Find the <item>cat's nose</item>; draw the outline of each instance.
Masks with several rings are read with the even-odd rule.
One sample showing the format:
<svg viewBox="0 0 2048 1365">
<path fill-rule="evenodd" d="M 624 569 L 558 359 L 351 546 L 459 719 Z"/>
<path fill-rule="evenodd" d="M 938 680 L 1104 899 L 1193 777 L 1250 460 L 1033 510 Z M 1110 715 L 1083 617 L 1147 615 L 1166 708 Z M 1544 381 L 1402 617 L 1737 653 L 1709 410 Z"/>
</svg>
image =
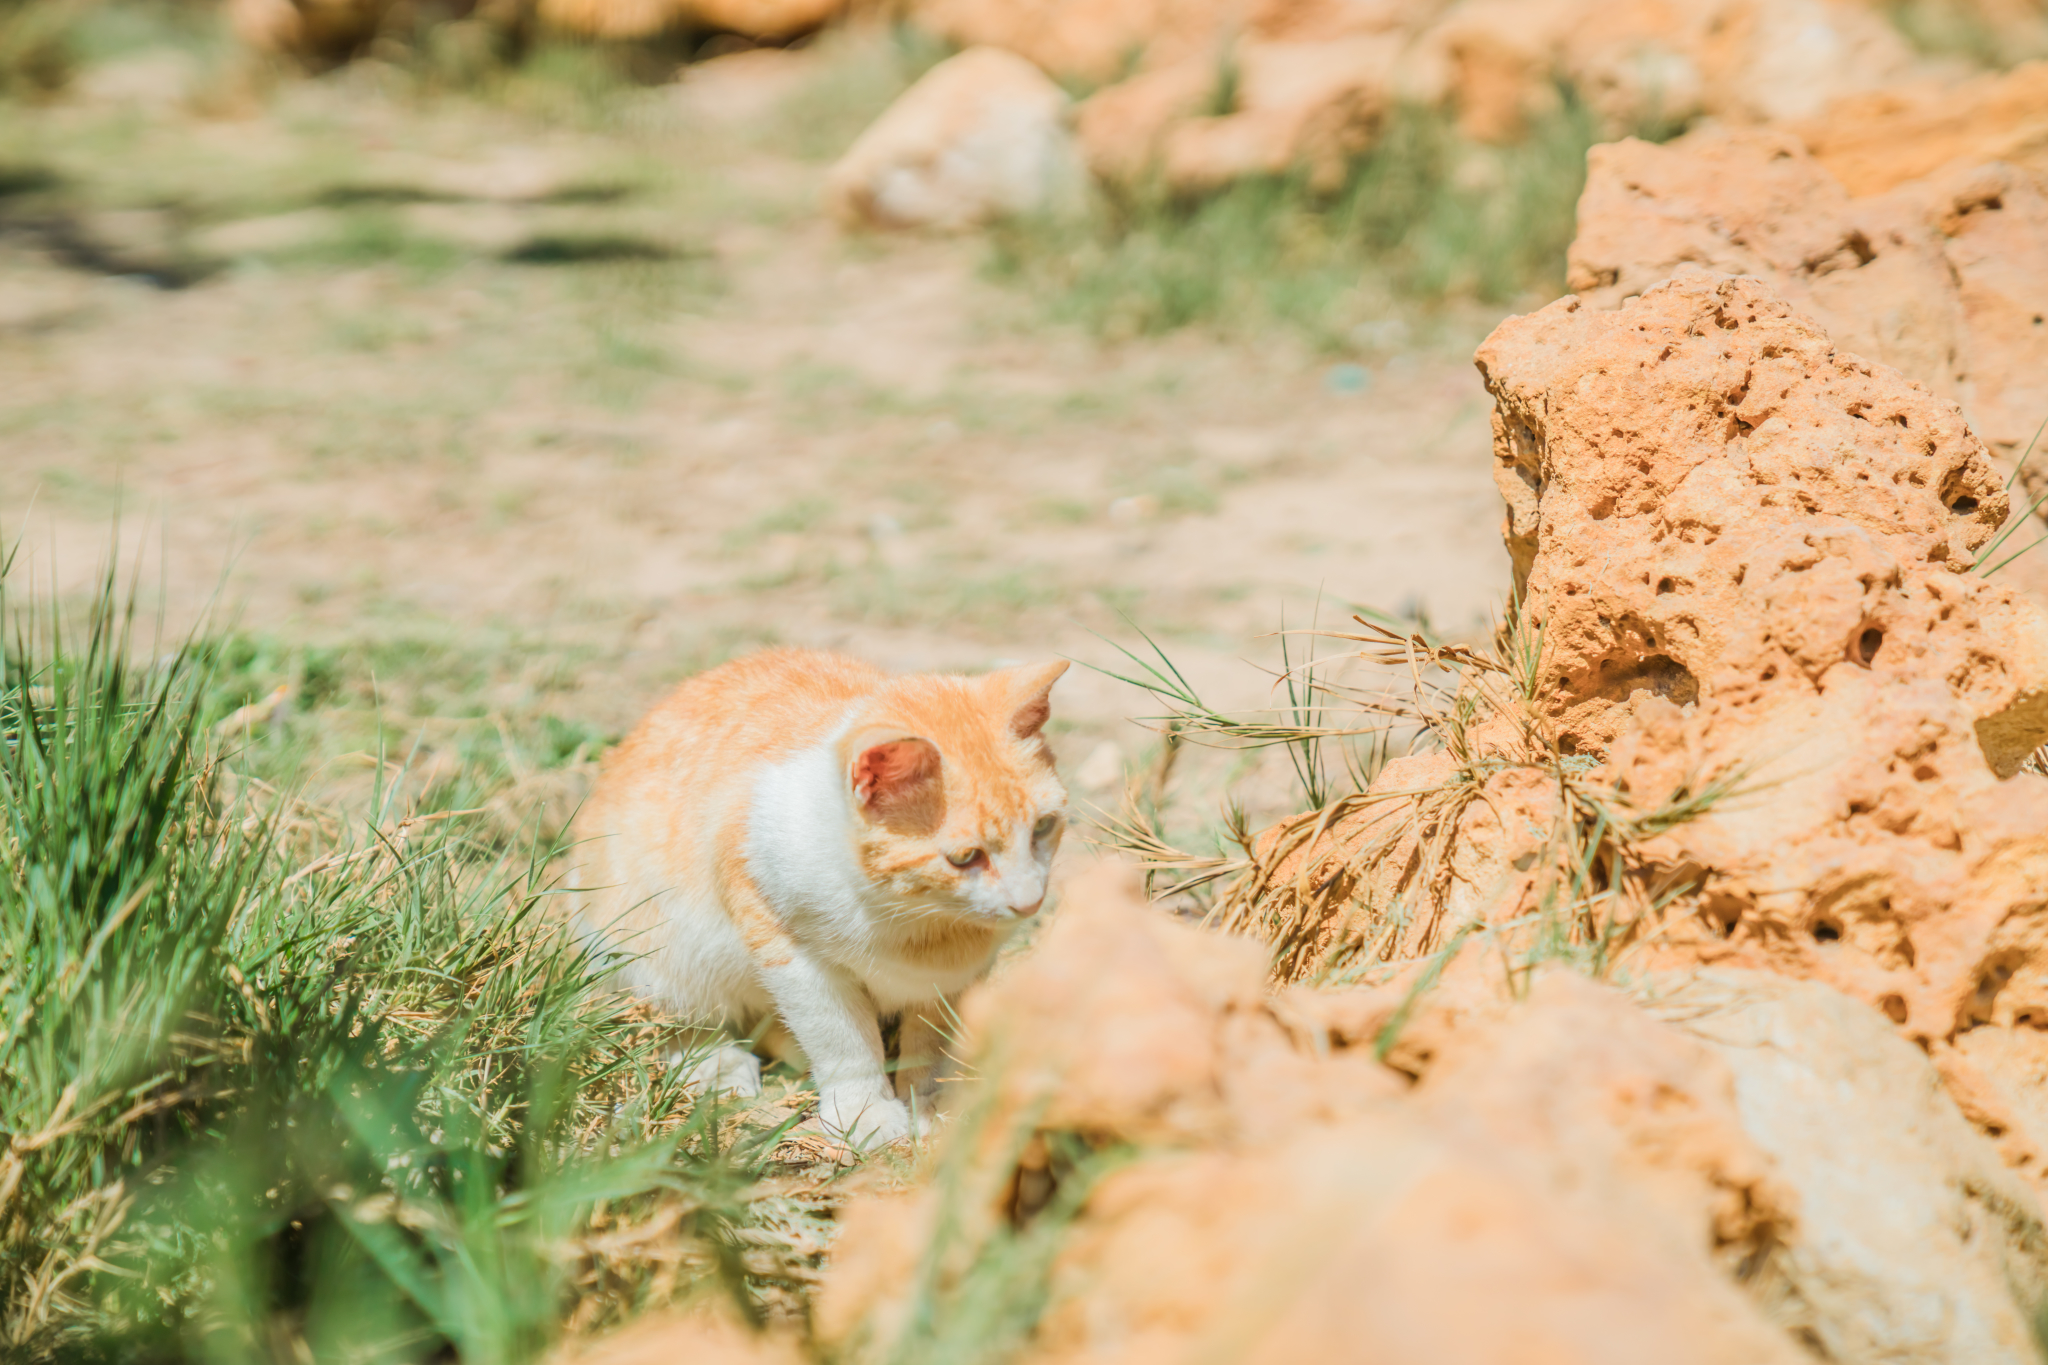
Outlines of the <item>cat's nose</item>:
<svg viewBox="0 0 2048 1365">
<path fill-rule="evenodd" d="M 1043 904 L 1044 898 L 1042 894 L 1040 898 L 1028 904 L 1010 907 L 1014 915 L 1019 918 L 1028 918 L 1034 916 Z"/>
</svg>

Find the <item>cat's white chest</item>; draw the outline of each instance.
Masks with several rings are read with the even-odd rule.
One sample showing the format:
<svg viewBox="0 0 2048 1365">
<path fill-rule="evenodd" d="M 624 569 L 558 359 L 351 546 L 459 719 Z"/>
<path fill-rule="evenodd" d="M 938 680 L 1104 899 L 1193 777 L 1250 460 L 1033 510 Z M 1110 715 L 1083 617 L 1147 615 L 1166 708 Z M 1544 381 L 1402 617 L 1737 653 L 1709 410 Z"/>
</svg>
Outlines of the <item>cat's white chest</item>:
<svg viewBox="0 0 2048 1365">
<path fill-rule="evenodd" d="M 785 923 L 808 947 L 822 947 L 829 941 L 866 938 L 868 887 L 845 831 L 849 816 L 841 776 L 829 746 L 820 746 L 763 769 L 756 781 L 748 819 L 747 857 L 754 882 Z"/>
<path fill-rule="evenodd" d="M 979 976 L 983 963 L 946 973 L 898 960 L 887 948 L 891 917 L 901 911 L 865 875 L 848 828 L 853 817 L 845 793 L 845 781 L 828 743 L 763 770 L 756 782 L 749 818 L 747 852 L 752 879 L 799 945 L 860 981 L 885 1013 L 963 989 Z"/>
</svg>

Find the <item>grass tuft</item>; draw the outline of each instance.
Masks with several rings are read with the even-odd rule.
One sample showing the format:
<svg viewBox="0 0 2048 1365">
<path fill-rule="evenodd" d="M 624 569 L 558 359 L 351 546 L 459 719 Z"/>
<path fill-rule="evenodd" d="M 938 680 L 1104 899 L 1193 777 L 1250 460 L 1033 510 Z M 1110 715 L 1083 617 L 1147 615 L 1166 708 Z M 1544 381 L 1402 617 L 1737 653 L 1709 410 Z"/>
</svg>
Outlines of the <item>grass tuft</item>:
<svg viewBox="0 0 2048 1365">
<path fill-rule="evenodd" d="M 402 814 L 381 794 L 358 830 L 242 770 L 238 737 L 216 733 L 218 713 L 282 663 L 248 640 L 145 641 L 111 576 L 79 623 L 45 603 L 17 613 L 0 690 L 0 1131 L 0 1336 L 8 1358 L 529 1362 L 561 1336 L 709 1286 L 758 1315 L 757 1283 L 778 1273 L 772 1236 L 739 1237 L 780 1128 L 686 1094 L 663 1023 L 612 990 L 599 964 L 547 913 L 549 845 L 504 851 L 467 834 L 464 811 Z M 552 747 L 586 751 L 590 735 L 562 725 Z"/>
<path fill-rule="evenodd" d="M 1356 630 L 1310 629 L 1302 636 L 1359 646 L 1357 658 L 1408 674 L 1406 687 L 1357 688 L 1331 678 L 1326 657 L 1289 660 L 1278 679 L 1286 704 L 1253 716 L 1223 715 L 1206 706 L 1150 637 L 1151 659 L 1125 649 L 1132 671 L 1110 675 L 1148 690 L 1168 706 L 1154 721 L 1176 742 L 1289 749 L 1304 808 L 1254 836 L 1240 816 L 1228 826 L 1237 851 L 1205 856 L 1175 848 L 1160 831 L 1157 789 L 1127 793 L 1123 810 L 1100 821 L 1107 842 L 1136 857 L 1172 893 L 1202 890 L 1209 921 L 1268 941 L 1280 980 L 1349 980 L 1421 963 L 1424 990 L 1471 935 L 1484 936 L 1502 951 L 1513 983 L 1544 961 L 1562 960 L 1600 976 L 1674 904 L 1697 890 L 1697 870 L 1662 866 L 1647 847 L 1658 836 L 1699 817 L 1749 785 L 1746 772 L 1709 773 L 1647 806 L 1596 779 L 1594 760 L 1557 751 L 1537 715 L 1533 682 L 1541 641 L 1538 630 L 1512 615 L 1488 650 L 1438 642 L 1422 631 L 1359 616 Z M 1551 794 L 1547 829 L 1530 829 L 1538 844 L 1500 886 L 1457 890 L 1454 868 L 1467 814 L 1492 809 L 1503 778 L 1526 787 L 1530 777 Z M 1395 750 L 1443 755 L 1411 785 L 1376 783 Z M 1340 744 L 1341 773 L 1326 750 Z"/>
<path fill-rule="evenodd" d="M 1300 177 L 1252 178 L 1205 198 L 1182 201 L 1153 188 L 1104 198 L 1085 221 L 1014 223 L 995 229 L 986 273 L 1046 295 L 1052 315 L 1110 337 L 1155 334 L 1197 324 L 1244 331 L 1277 322 L 1298 327 L 1329 348 L 1342 349 L 1392 301 L 1470 299 L 1496 304 L 1560 292 L 1588 150 L 1599 138 L 1596 117 L 1569 95 L 1515 147 L 1490 148 L 1462 138 L 1448 114 L 1415 105 L 1396 110 L 1373 150 L 1357 161 L 1341 190 L 1320 196 Z"/>
</svg>

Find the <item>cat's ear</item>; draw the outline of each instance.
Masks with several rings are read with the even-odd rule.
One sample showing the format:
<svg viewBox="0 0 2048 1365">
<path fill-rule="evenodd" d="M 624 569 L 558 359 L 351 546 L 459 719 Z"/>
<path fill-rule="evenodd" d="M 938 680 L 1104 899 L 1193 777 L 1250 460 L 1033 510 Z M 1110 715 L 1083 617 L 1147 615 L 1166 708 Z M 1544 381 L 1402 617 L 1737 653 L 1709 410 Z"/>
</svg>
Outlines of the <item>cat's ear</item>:
<svg viewBox="0 0 2048 1365">
<path fill-rule="evenodd" d="M 925 798 L 938 775 L 941 761 L 937 750 L 929 741 L 916 737 L 883 738 L 876 736 L 859 742 L 850 766 L 850 780 L 853 793 L 863 809 L 879 817 L 896 811 Z"/>
<path fill-rule="evenodd" d="M 1010 710 L 1009 730 L 1017 739 L 1036 738 L 1050 717 L 1050 690 L 1071 665 L 1065 659 L 1050 663 L 1007 670 L 994 676 L 1002 685 L 1001 697 Z"/>
</svg>

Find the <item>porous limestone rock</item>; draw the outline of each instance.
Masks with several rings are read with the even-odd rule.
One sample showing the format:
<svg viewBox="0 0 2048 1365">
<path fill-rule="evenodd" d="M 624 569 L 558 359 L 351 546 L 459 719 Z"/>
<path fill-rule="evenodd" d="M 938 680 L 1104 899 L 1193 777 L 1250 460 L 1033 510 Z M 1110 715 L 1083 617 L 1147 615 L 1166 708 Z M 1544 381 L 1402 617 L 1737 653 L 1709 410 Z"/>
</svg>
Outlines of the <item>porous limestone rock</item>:
<svg viewBox="0 0 2048 1365">
<path fill-rule="evenodd" d="M 1970 1056 L 2008 1052 L 1966 1036 L 2048 1017 L 2048 781 L 2017 769 L 2048 736 L 2048 622 L 2031 598 L 1967 571 L 1972 555 L 2009 511 L 2000 483 L 1956 409 L 1890 370 L 1848 356 L 1759 281 L 1694 273 L 1654 288 L 1610 313 L 1571 298 L 1499 327 L 1478 355 L 1496 406 L 1497 477 L 1509 504 L 1508 539 L 1527 613 L 1543 630 L 1535 693 L 1561 747 L 1605 758 L 1604 775 L 1640 809 L 1654 809 L 1722 774 L 1734 792 L 1660 838 L 1658 860 L 1697 887 L 1693 911 L 1658 929 L 1651 958 L 1754 967 L 1826 981 L 1877 1009 L 1938 1057 L 1957 1099 L 2022 1169 L 2041 1170 L 2004 1112 L 2020 1106 Z"/>
<path fill-rule="evenodd" d="M 1441 952 L 1468 933 L 1539 921 L 1573 867 L 1595 868 L 1612 934 L 1635 971 L 1713 964 L 1823 981 L 1871 1008 L 1932 1055 L 1953 1099 L 2021 1173 L 2048 1177 L 2048 1107 L 2037 1091 L 2048 1057 L 2032 1032 L 2048 1019 L 2048 778 L 2022 767 L 2048 737 L 2048 615 L 2027 595 L 1970 570 L 2011 504 L 1958 409 L 1892 370 L 1847 353 L 1761 281 L 1692 271 L 1603 312 L 1574 297 L 1499 326 L 1476 357 L 1495 400 L 1496 471 L 1530 658 L 1525 685 L 1498 674 L 1451 746 L 1397 760 L 1332 819 L 1312 814 L 1267 832 L 1238 918 L 1282 946 L 1281 976 L 1308 976 L 1337 947 L 1396 962 Z M 1635 822 L 1626 852 L 1601 848 L 1595 819 Z M 1558 756 L 1586 787 L 1568 800 Z"/>
<path fill-rule="evenodd" d="M 1823 986 L 1743 972 L 1712 972 L 1682 979 L 1651 1009 L 1706 1043 L 1731 1074 L 1737 1119 L 1783 1187 L 1796 1193 L 1798 1232 L 1772 1251 L 1771 1316 L 1832 1361 L 2032 1361 L 2037 1351 L 2027 1307 L 2043 1301 L 2047 1231 L 2035 1193 L 2001 1165 L 1994 1147 L 1970 1127 L 1925 1055 L 1895 1034 L 1878 1014 Z"/>
<path fill-rule="evenodd" d="M 1977 166 L 1996 160 L 2048 171 L 2048 61 L 2032 61 L 2005 73 L 1987 73 L 1960 82 L 1929 79 L 1904 83 L 1836 100 L 1818 117 L 1795 124 L 1795 131 L 1815 156 L 1852 196 L 1877 195 L 1950 166 Z"/>
<path fill-rule="evenodd" d="M 1433 989 L 1259 991 L 1260 956 L 1246 944 L 1168 921 L 1110 871 L 1068 891 L 1044 941 L 974 1002 L 966 1048 L 979 1082 L 959 1100 L 935 1181 L 914 1193 L 861 1199 L 848 1211 L 814 1321 L 822 1343 L 854 1360 L 885 1357 L 923 1286 L 945 1296 L 1001 1227 L 1032 1227 L 1076 1175 L 1047 1154 L 1075 1142 L 1128 1154 L 1088 1190 L 1050 1268 L 1048 1306 L 1019 1359 L 1038 1365 L 1202 1359 L 1461 1365 L 1502 1361 L 1778 1363 L 1810 1359 L 1800 1343 L 1823 1343 L 1839 1362 L 1941 1365 L 2030 1361 L 2029 1321 L 2048 1252 L 2034 1199 L 1947 1100 L 1930 1062 L 1868 1011 L 1823 986 L 1738 974 L 1660 978 L 1635 996 L 1552 966 L 1508 989 L 1477 947 Z"/>
<path fill-rule="evenodd" d="M 1962 405 L 1974 429 L 2007 459 L 2016 459 L 2048 414 L 2048 241 L 2048 194 L 2028 170 L 2008 163 L 1954 163 L 1882 195 L 1854 199 L 1797 136 L 1786 130 L 1703 129 L 1662 147 L 1632 139 L 1593 148 L 1567 268 L 1569 286 L 1594 307 L 1611 308 L 1685 267 L 1756 276 L 1822 323 L 1839 346 L 1893 367 Z"/>
<path fill-rule="evenodd" d="M 936 65 L 886 110 L 833 166 L 827 182 L 827 201 L 836 219 L 849 226 L 959 230 L 1007 216 L 1061 213 L 1076 205 L 1084 176 L 1066 122 L 1068 100 L 1063 91 L 1027 60 L 997 48 L 979 46 Z"/>
</svg>

